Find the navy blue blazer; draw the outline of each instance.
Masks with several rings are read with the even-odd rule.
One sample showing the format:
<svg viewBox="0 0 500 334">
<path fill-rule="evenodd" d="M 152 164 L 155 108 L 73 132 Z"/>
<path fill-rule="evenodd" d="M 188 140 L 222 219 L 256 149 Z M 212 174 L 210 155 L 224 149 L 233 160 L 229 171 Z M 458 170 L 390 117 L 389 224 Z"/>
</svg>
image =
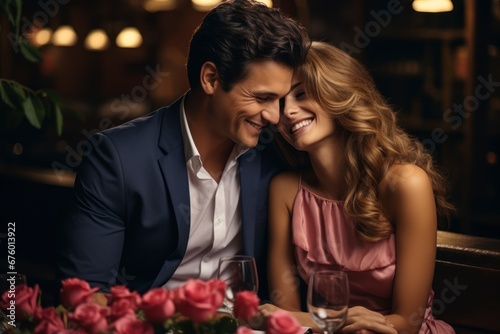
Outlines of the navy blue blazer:
<svg viewBox="0 0 500 334">
<path fill-rule="evenodd" d="M 169 280 L 180 263 L 186 251 L 190 225 L 190 204 L 187 173 L 180 125 L 179 100 L 172 105 L 158 110 L 146 116 L 94 135 L 90 140 L 93 150 L 86 155 L 78 171 L 75 186 L 75 206 L 64 223 L 63 227 L 61 257 L 58 270 L 58 278 L 77 277 L 87 280 L 92 286 L 97 286 L 106 292 L 113 284 L 123 284 L 142 293 L 153 287 L 161 286 Z M 243 246 L 242 253 L 256 257 L 259 271 L 261 297 L 267 295 L 267 218 L 268 184 L 272 176 L 283 168 L 283 164 L 272 147 L 272 131 L 267 128 L 265 144 L 261 142 L 239 158 L 239 174 L 241 186 L 241 199 Z"/>
</svg>

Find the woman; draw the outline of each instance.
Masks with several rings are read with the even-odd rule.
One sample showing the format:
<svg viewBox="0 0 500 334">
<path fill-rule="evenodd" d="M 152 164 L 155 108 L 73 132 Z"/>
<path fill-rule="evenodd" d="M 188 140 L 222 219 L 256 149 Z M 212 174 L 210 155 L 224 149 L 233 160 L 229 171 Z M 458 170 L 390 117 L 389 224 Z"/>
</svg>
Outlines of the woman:
<svg viewBox="0 0 500 334">
<path fill-rule="evenodd" d="M 436 246 L 437 216 L 446 216 L 453 211 L 452 205 L 446 202 L 444 180 L 434 169 L 431 156 L 424 151 L 422 145 L 410 137 L 397 126 L 395 114 L 381 96 L 368 73 L 358 62 L 342 51 L 326 43 L 314 42 L 305 64 L 294 73 L 292 89 L 285 98 L 279 125 L 282 152 L 298 171 L 276 175 L 270 186 L 270 292 L 276 306 L 292 311 L 304 325 L 315 325 L 307 313 L 300 312 L 300 299 L 297 280 L 292 276 L 295 272 L 306 282 L 310 269 L 341 267 L 347 272 L 350 282 L 350 309 L 342 332 L 370 331 L 384 333 L 455 333 L 446 323 L 433 319 L 431 308 L 433 296 L 432 285 Z M 276 307 L 265 305 L 263 313 L 271 312 Z"/>
</svg>

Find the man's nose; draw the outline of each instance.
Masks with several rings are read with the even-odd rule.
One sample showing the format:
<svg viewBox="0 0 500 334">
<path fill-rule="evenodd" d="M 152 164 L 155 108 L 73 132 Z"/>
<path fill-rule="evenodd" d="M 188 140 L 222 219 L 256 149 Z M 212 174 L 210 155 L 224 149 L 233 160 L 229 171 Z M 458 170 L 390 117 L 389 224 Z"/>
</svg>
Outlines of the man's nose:
<svg viewBox="0 0 500 334">
<path fill-rule="evenodd" d="M 273 124 L 277 124 L 279 121 L 279 115 L 280 111 L 279 102 L 277 101 L 271 105 L 267 106 L 267 108 L 262 111 L 262 117 L 267 121 Z"/>
</svg>

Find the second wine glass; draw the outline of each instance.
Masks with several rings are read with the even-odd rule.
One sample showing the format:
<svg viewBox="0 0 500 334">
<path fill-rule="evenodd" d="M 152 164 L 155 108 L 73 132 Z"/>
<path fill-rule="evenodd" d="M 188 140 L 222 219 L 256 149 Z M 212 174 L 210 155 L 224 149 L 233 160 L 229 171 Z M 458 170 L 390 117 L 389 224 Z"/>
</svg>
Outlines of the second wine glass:
<svg viewBox="0 0 500 334">
<path fill-rule="evenodd" d="M 251 291 L 257 294 L 258 288 L 258 279 L 255 259 L 250 256 L 231 256 L 229 257 L 223 257 L 219 260 L 218 277 L 226 283 L 226 294 L 224 304 L 225 307 L 232 313 L 236 294 L 241 291 Z"/>
<path fill-rule="evenodd" d="M 319 270 L 311 273 L 308 286 L 307 303 L 308 310 L 315 322 L 327 333 L 331 334 L 343 326 L 347 318 L 349 294 L 348 276 L 345 272 L 337 270 Z"/>
</svg>

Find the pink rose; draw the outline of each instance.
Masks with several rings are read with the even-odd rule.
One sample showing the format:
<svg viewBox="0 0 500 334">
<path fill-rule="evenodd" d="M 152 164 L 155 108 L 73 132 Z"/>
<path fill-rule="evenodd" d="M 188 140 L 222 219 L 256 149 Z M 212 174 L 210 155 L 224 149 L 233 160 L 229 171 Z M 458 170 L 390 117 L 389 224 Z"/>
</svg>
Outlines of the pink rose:
<svg viewBox="0 0 500 334">
<path fill-rule="evenodd" d="M 268 317 L 266 334 L 301 334 L 303 333 L 301 325 L 299 323 L 291 314 L 284 310 L 277 310 Z"/>
<path fill-rule="evenodd" d="M 38 312 L 36 317 L 40 323 L 35 327 L 33 334 L 38 334 L 55 333 L 61 331 L 65 329 L 65 325 L 61 318 L 57 312 L 54 307 L 48 307 Z"/>
<path fill-rule="evenodd" d="M 241 327 L 238 327 L 236 334 L 252 334 L 254 333 L 252 329 L 249 328 L 244 326 L 239 326 Z"/>
<path fill-rule="evenodd" d="M 147 322 L 141 320 L 135 317 L 135 316 L 130 316 L 124 317 L 116 321 L 114 325 L 114 329 L 113 333 L 116 334 L 154 334 L 154 330 L 152 326 Z"/>
<path fill-rule="evenodd" d="M 78 325 L 91 334 L 95 334 L 107 331 L 108 324 L 106 318 L 108 314 L 108 309 L 99 306 L 93 303 L 89 302 L 87 303 L 81 304 L 76 307 L 74 312 L 68 315 L 69 319 L 77 323 Z"/>
<path fill-rule="evenodd" d="M 218 280 L 212 279 L 214 280 L 210 280 L 206 283 L 208 283 L 210 288 L 211 289 L 217 292 L 216 295 L 219 299 L 214 301 L 214 303 L 219 305 L 219 307 L 223 304 L 225 296 L 227 286 L 225 282 L 222 280 Z"/>
<path fill-rule="evenodd" d="M 121 299 L 113 301 L 110 307 L 110 316 L 111 320 L 115 320 L 131 314 L 135 314 L 136 306 L 134 302 L 129 299 L 123 298 L 125 299 Z"/>
<path fill-rule="evenodd" d="M 1 306 L 5 309 L 12 307 L 11 305 L 15 305 L 16 319 L 20 321 L 26 320 L 30 316 L 34 315 L 38 307 L 39 309 L 38 302 L 39 292 L 40 290 L 38 285 L 36 285 L 32 288 L 24 284 L 20 284 L 15 287 L 15 293 L 10 290 L 5 291 L 2 296 L 1 302 Z M 11 301 L 15 301 L 15 304 L 12 304 Z"/>
<path fill-rule="evenodd" d="M 188 280 L 184 286 L 178 289 L 177 294 L 178 301 L 177 308 L 180 313 L 195 322 L 204 322 L 216 315 L 217 310 L 222 304 L 224 297 L 224 291 L 220 288 L 220 284 L 214 281 L 205 282 L 201 280 L 198 279 L 194 280 Z"/>
<path fill-rule="evenodd" d="M 235 317 L 240 318 L 244 321 L 248 323 L 253 317 L 259 313 L 259 309 L 258 308 L 260 301 L 259 297 L 254 293 L 250 291 L 241 291 L 236 294 L 236 299 L 234 305 L 234 313 Z"/>
<path fill-rule="evenodd" d="M 145 294 L 143 296 L 142 301 L 140 305 L 140 309 L 144 312 L 146 319 L 152 322 L 157 323 L 162 323 L 173 315 L 175 311 L 175 307 L 174 303 L 170 297 L 170 293 L 166 289 L 162 288 L 155 288 L 150 290 Z"/>
<path fill-rule="evenodd" d="M 132 292 L 125 286 L 113 286 L 115 287 L 111 287 L 111 301 L 113 302 L 119 300 L 126 299 L 130 301 L 134 308 L 134 309 L 140 304 L 141 300 L 140 296 L 136 291 Z"/>
<path fill-rule="evenodd" d="M 61 304 L 67 308 L 74 308 L 79 305 L 90 301 L 93 293 L 99 290 L 99 288 L 91 288 L 88 282 L 77 278 L 70 278 L 62 281 L 61 296 Z"/>
</svg>

